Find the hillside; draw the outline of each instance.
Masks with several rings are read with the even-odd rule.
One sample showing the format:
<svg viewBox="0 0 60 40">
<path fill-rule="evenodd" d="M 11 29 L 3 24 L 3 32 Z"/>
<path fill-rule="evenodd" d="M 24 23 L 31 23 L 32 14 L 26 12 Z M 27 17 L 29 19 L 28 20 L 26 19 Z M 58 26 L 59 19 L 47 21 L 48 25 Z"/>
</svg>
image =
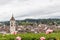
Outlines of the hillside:
<svg viewBox="0 0 60 40">
<path fill-rule="evenodd" d="M 60 19 L 27 19 L 23 20 L 16 20 L 16 23 L 19 25 L 23 24 L 24 26 L 24 23 L 28 23 L 27 24 L 31 23 L 35 23 L 40 24 L 40 23 L 45 24 L 54 24 L 52 25 L 56 24 L 59 25 L 60 23 Z M 10 25 L 9 22 L 11 21 L 3 21 L 5 22 L 0 22 L 1 23 L 6 25 Z"/>
</svg>

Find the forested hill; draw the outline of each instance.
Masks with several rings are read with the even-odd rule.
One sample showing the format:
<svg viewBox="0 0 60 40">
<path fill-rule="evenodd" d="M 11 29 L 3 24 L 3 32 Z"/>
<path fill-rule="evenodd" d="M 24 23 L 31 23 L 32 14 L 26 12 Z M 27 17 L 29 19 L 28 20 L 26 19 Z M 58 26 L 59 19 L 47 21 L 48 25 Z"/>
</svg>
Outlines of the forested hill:
<svg viewBox="0 0 60 40">
<path fill-rule="evenodd" d="M 24 20 L 16 20 L 16 23 L 19 25 L 23 23 L 35 23 L 40 24 L 38 23 L 47 24 L 60 24 L 60 19 L 26 19 Z M 7 25 L 10 25 L 9 22 L 10 21 L 6 21 L 4 22 L 0 22 Z"/>
</svg>

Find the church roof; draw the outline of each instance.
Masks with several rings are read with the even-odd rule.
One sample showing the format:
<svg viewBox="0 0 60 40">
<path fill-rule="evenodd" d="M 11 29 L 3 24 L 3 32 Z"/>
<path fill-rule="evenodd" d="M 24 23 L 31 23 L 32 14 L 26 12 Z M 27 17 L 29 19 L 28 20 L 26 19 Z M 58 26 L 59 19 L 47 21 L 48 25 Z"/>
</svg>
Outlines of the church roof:
<svg viewBox="0 0 60 40">
<path fill-rule="evenodd" d="M 13 14 L 10 20 L 15 20 L 15 18 L 13 16 Z"/>
</svg>

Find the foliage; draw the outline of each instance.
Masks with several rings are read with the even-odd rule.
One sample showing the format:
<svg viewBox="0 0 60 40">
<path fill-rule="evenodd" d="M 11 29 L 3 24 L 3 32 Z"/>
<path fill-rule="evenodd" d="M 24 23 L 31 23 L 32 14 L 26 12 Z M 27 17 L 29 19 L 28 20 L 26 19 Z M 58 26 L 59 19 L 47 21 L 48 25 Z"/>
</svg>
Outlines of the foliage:
<svg viewBox="0 0 60 40">
<path fill-rule="evenodd" d="M 60 33 L 53 33 L 49 34 L 39 33 L 36 34 L 32 33 L 27 33 L 23 34 L 11 35 L 12 34 L 7 35 L 7 33 L 4 37 L 1 33 L 0 36 L 0 40 L 15 40 L 17 36 L 19 36 L 23 39 L 21 40 L 39 40 L 41 36 L 42 37 L 45 37 L 46 39 L 47 40 L 50 38 L 54 38 L 55 39 L 60 40 Z"/>
<path fill-rule="evenodd" d="M 27 25 L 34 23 L 32 24 L 36 23 L 39 24 L 39 23 L 51 25 L 58 24 L 59 26 L 60 22 L 60 19 L 26 19 L 24 20 L 16 20 L 16 23 L 19 25 L 24 25 L 29 24 Z M 6 21 L 4 22 L 0 22 L 7 25 L 9 25 L 9 22 L 11 21 Z"/>
</svg>

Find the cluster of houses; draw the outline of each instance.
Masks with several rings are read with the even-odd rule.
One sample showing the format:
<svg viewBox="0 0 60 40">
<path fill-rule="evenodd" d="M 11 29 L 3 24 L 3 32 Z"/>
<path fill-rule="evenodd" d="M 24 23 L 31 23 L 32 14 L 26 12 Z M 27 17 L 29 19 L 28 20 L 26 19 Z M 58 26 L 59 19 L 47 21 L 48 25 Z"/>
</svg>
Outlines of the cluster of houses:
<svg viewBox="0 0 60 40">
<path fill-rule="evenodd" d="M 33 25 L 25 25 L 27 26 L 21 25 L 16 25 L 16 21 L 14 17 L 13 18 L 13 14 L 10 20 L 10 26 L 4 25 L 5 26 L 0 26 L 0 33 L 11 33 L 15 32 L 20 33 L 39 33 L 44 32 L 48 29 L 51 29 L 55 31 L 60 28 L 60 26 L 52 25 L 43 24 L 35 25 L 31 26 Z"/>
</svg>

